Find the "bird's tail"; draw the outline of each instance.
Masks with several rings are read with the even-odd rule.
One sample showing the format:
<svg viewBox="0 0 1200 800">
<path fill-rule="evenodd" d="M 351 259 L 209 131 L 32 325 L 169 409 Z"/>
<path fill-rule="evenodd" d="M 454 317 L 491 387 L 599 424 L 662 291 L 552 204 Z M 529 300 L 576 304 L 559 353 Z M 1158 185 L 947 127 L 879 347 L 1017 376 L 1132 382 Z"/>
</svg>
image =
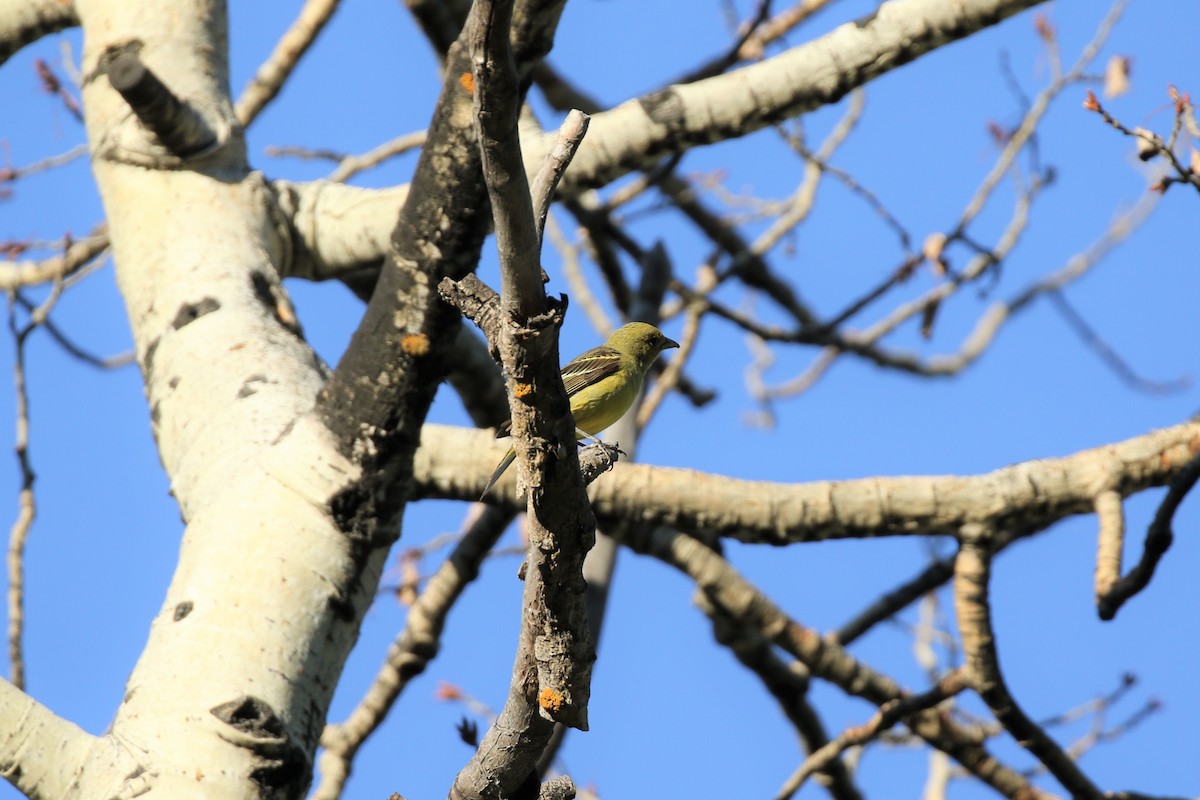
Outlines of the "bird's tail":
<svg viewBox="0 0 1200 800">
<path fill-rule="evenodd" d="M 489 479 L 479 499 L 483 500 L 491 489 L 512 463 L 515 459 L 515 450 L 511 448 L 499 463 Z"/>
</svg>

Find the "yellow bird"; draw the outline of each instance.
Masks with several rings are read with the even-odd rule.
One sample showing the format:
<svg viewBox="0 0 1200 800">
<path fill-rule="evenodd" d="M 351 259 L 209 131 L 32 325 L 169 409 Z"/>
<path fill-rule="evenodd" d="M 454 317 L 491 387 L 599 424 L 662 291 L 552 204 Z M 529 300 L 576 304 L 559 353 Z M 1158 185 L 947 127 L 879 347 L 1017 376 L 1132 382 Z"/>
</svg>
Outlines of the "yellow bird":
<svg viewBox="0 0 1200 800">
<path fill-rule="evenodd" d="M 576 429 L 590 436 L 595 436 L 619 420 L 632 405 L 640 392 L 645 373 L 664 349 L 677 348 L 678 344 L 653 326 L 642 322 L 630 322 L 616 330 L 604 345 L 590 349 L 570 361 L 561 371 Z M 482 494 L 482 500 L 515 459 L 515 451 L 511 447 L 491 476 Z M 498 438 L 509 435 L 510 421 L 500 427 Z"/>
</svg>

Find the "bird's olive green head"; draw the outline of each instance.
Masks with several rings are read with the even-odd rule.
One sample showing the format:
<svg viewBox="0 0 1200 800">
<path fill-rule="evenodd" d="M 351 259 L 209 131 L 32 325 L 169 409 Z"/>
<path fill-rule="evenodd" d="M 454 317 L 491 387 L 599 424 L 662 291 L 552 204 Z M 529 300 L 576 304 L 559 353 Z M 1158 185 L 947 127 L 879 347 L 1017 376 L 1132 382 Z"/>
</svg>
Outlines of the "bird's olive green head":
<svg viewBox="0 0 1200 800">
<path fill-rule="evenodd" d="M 643 322 L 629 322 L 613 333 L 608 342 L 609 346 L 636 358 L 641 363 L 648 366 L 664 349 L 677 348 L 679 344 L 666 336 L 654 326 Z"/>
</svg>

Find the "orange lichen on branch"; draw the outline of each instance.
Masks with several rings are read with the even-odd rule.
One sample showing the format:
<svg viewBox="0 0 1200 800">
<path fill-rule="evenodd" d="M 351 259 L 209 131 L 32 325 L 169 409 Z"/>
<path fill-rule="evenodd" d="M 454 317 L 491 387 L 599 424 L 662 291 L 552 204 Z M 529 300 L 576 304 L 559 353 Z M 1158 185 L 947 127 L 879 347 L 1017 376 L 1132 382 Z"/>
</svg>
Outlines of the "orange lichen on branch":
<svg viewBox="0 0 1200 800">
<path fill-rule="evenodd" d="M 565 698 L 562 693 L 550 687 L 546 687 L 539 692 L 538 699 L 539 707 L 551 713 L 557 713 L 562 709 L 565 704 Z"/>
<path fill-rule="evenodd" d="M 428 354 L 430 347 L 430 343 L 427 335 L 422 333 L 404 335 L 401 340 L 401 348 L 404 353 L 413 357 L 420 357 Z"/>
<path fill-rule="evenodd" d="M 513 391 L 514 396 L 519 399 L 523 399 L 529 396 L 533 393 L 533 385 L 529 383 L 516 382 L 514 386 Z"/>
<path fill-rule="evenodd" d="M 459 78 L 459 83 L 468 93 L 473 94 L 474 92 L 475 83 L 473 75 L 471 72 L 463 72 Z"/>
</svg>

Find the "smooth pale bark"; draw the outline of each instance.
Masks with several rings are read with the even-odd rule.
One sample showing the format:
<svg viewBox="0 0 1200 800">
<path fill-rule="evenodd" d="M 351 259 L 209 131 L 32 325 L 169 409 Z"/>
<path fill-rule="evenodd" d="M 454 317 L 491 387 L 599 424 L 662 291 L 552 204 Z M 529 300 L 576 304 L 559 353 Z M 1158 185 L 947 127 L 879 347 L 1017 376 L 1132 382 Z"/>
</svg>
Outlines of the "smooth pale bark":
<svg viewBox="0 0 1200 800">
<path fill-rule="evenodd" d="M 95 176 L 107 213 L 119 287 L 126 302 L 162 462 L 186 523 L 178 567 L 102 749 L 95 748 L 79 779 L 78 798 L 112 796 L 110 764 L 138 762 L 122 791 L 162 797 L 212 796 L 257 798 L 274 791 L 296 796 L 310 780 L 310 763 L 333 689 L 371 595 L 387 548 L 348 541 L 328 511 L 338 491 L 357 478 L 356 465 L 341 457 L 309 411 L 328 372 L 303 340 L 276 272 L 288 256 L 286 228 L 267 182 L 249 169 L 227 95 L 224 5 L 202 0 L 162 7 L 101 0 L 78 4 L 84 31 L 85 108 Z M 98 68 L 106 49 L 133 39 L 141 41 L 140 58 L 177 96 L 194 105 L 223 139 L 220 148 L 180 166 L 140 126 Z"/>
<path fill-rule="evenodd" d="M 399 208 L 405 203 L 409 188 L 407 184 L 387 189 L 367 189 L 324 181 L 301 183 L 273 180 L 272 185 L 280 206 L 295 233 L 293 253 L 284 262 L 288 268 L 287 276 L 317 280 L 344 276 L 356 270 L 371 269 L 378 272 L 391 246 L 390 238 Z"/>
<path fill-rule="evenodd" d="M 563 181 L 562 191 L 607 184 L 630 171 L 651 166 L 667 155 L 745 135 L 836 101 L 862 85 L 921 56 L 1043 2 L 1038 0 L 891 0 L 880 5 L 874 13 L 845 24 L 826 35 L 761 62 L 695 83 L 670 86 L 660 92 L 630 100 L 605 112 L 594 115 L 587 135 Z M 549 133 L 526 146 L 526 163 L 539 163 L 555 137 Z"/>
<path fill-rule="evenodd" d="M 903 476 L 796 484 L 742 480 L 695 471 L 620 462 L 588 488 L 594 511 L 601 522 L 631 518 L 646 526 L 661 525 L 737 539 L 744 542 L 779 545 L 828 539 L 930 534 L 957 535 L 965 524 L 1006 523 L 1032 533 L 1070 515 L 1093 513 L 1097 495 L 1114 490 L 1124 498 L 1150 487 L 1166 485 L 1200 452 L 1200 422 L 1192 421 L 1062 457 L 1027 461 L 979 475 Z M 487 432 L 427 424 L 414 467 L 420 491 L 427 496 L 472 499 L 478 496 L 492 466 L 504 449 Z M 513 482 L 500 480 L 488 496 L 515 502 Z"/>
<path fill-rule="evenodd" d="M 73 776 L 84 766 L 95 763 L 95 750 L 106 747 L 103 738 L 92 736 L 68 721 L 64 720 L 5 680 L 0 679 L 0 774 L 27 794 L 54 797 L 70 797 Z M 105 759 L 108 783 L 112 787 L 119 787 L 126 775 L 136 770 L 136 762 L 107 743 L 112 751 L 111 758 Z"/>
<path fill-rule="evenodd" d="M 975 0 L 966 3 L 941 0 L 892 0 L 881 5 L 874 15 L 843 25 L 824 36 L 759 62 L 695 83 L 674 86 L 592 115 L 588 134 L 558 187 L 559 196 L 574 196 L 587 187 L 604 185 L 638 169 L 650 167 L 665 155 L 748 135 L 780 121 L 833 102 L 882 75 L 1045 0 Z M 522 146 L 526 168 L 531 178 L 556 142 L 557 133 L 532 131 L 523 125 Z M 360 268 L 346 261 L 318 263 L 308 274 L 317 279 L 337 278 L 342 270 Z M 368 218 L 341 214 L 327 225 L 340 224 L 349 236 L 361 237 L 359 225 L 369 224 Z M 386 231 L 382 228 L 367 239 L 387 245 Z M 382 259 L 383 250 L 366 258 Z"/>
<path fill-rule="evenodd" d="M 72 26 L 78 23 L 73 4 L 67 0 L 0 0 L 0 65 L 25 45 L 37 40 L 41 37 Z"/>
</svg>

